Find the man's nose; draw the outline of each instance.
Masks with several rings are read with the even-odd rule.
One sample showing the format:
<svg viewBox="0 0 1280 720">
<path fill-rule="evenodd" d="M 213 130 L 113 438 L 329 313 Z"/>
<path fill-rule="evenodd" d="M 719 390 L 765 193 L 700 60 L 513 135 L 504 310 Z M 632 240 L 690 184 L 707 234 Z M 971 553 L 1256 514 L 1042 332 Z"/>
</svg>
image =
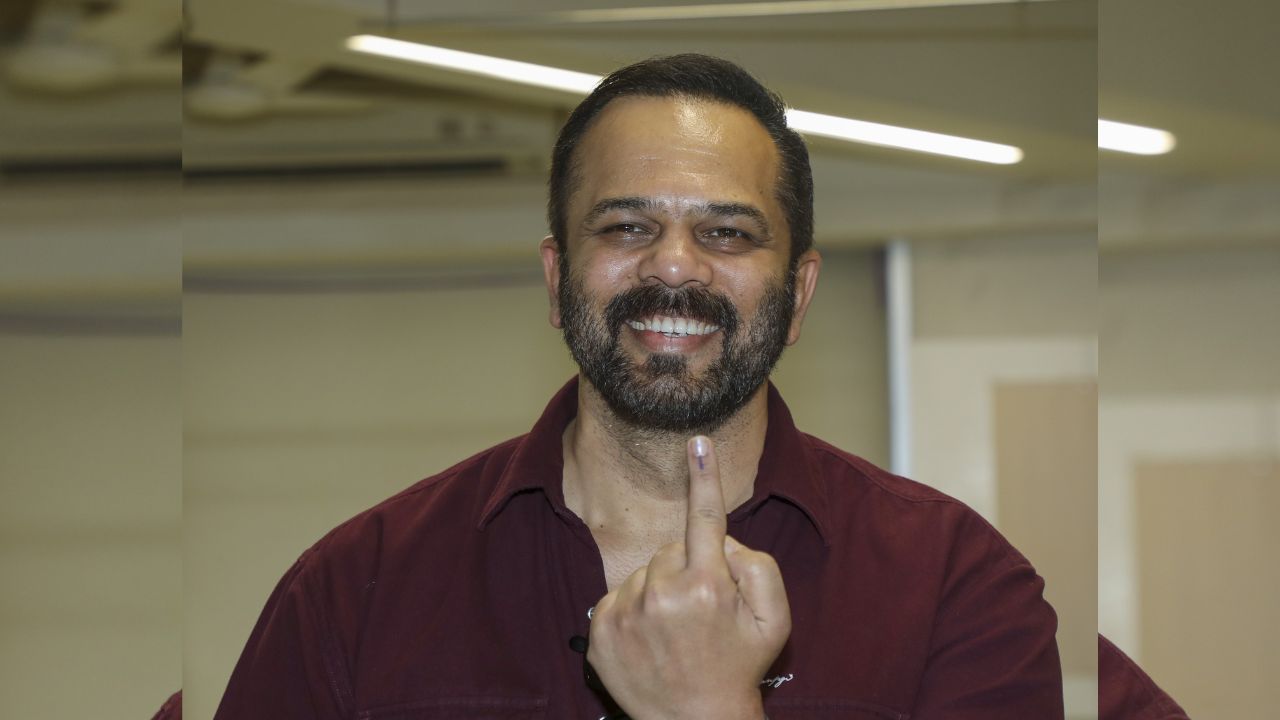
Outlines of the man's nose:
<svg viewBox="0 0 1280 720">
<path fill-rule="evenodd" d="M 710 284 L 712 274 L 706 252 L 691 229 L 674 227 L 666 229 L 657 239 L 646 248 L 637 269 L 641 282 L 659 281 L 672 288 L 677 288 L 690 284 L 705 286 Z"/>
</svg>

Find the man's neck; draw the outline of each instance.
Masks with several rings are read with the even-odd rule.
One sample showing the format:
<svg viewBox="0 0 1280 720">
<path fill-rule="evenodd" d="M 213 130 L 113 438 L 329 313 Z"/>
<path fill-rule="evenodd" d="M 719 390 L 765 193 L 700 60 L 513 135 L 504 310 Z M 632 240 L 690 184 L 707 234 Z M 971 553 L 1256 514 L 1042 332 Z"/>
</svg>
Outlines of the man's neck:
<svg viewBox="0 0 1280 720">
<path fill-rule="evenodd" d="M 564 471 L 564 494 L 567 507 L 584 520 L 598 538 L 605 536 L 622 544 L 662 544 L 683 538 L 689 478 L 686 443 L 695 434 L 638 428 L 620 420 L 592 385 L 582 377 L 578 393 L 578 414 L 563 433 Z M 710 433 L 719 461 L 726 506 L 730 510 L 750 499 L 767 427 L 767 389 L 763 384 L 743 407 L 721 427 Z"/>
</svg>

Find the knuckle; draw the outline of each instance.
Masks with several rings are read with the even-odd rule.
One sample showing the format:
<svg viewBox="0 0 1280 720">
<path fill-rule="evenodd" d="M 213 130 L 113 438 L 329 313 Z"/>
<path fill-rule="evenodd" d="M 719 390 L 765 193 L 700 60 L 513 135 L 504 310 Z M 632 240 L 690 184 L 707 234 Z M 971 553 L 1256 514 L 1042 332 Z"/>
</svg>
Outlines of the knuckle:
<svg viewBox="0 0 1280 720">
<path fill-rule="evenodd" d="M 618 632 L 624 636 L 627 631 L 635 624 L 636 619 L 633 613 L 626 612 L 616 613 L 611 619 L 610 626 L 617 629 Z"/>
<path fill-rule="evenodd" d="M 751 551 L 744 558 L 744 567 L 745 571 L 759 577 L 766 577 L 780 574 L 780 569 L 775 559 L 770 555 L 763 552 Z"/>
<path fill-rule="evenodd" d="M 719 524 L 723 524 L 726 518 L 724 512 L 712 507 L 698 507 L 693 510 L 696 517 L 700 520 Z"/>
<path fill-rule="evenodd" d="M 717 608 L 721 605 L 722 593 L 719 584 L 707 577 L 698 577 L 689 587 L 687 595 L 689 602 L 695 607 L 701 610 Z"/>
<path fill-rule="evenodd" d="M 654 582 L 647 585 L 644 590 L 643 597 L 644 607 L 648 610 L 660 613 L 672 609 L 673 603 L 672 594 L 667 583 L 661 582 Z"/>
</svg>

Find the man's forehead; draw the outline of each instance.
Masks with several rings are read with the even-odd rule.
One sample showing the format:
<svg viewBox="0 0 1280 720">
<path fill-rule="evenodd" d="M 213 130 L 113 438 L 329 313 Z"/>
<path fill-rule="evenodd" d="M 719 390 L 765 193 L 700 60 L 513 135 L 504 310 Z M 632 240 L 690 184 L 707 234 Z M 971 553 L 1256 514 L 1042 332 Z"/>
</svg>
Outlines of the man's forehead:
<svg viewBox="0 0 1280 720">
<path fill-rule="evenodd" d="M 625 97 L 609 103 L 585 136 L 576 163 L 580 183 L 573 203 L 582 213 L 601 199 L 613 196 L 641 196 L 653 198 L 692 198 L 701 203 L 728 201 L 764 203 L 774 195 L 779 165 L 778 151 L 766 130 L 752 114 L 740 108 L 715 101 L 683 97 Z"/>
<path fill-rule="evenodd" d="M 613 100 L 604 107 L 584 136 L 583 145 L 597 145 L 589 150 L 599 153 L 629 145 L 654 144 L 662 148 L 672 141 L 680 142 L 682 147 L 710 152 L 721 151 L 738 156 L 749 154 L 762 158 L 771 158 L 777 153 L 768 132 L 756 117 L 743 108 L 716 100 L 678 96 L 627 96 Z"/>
</svg>

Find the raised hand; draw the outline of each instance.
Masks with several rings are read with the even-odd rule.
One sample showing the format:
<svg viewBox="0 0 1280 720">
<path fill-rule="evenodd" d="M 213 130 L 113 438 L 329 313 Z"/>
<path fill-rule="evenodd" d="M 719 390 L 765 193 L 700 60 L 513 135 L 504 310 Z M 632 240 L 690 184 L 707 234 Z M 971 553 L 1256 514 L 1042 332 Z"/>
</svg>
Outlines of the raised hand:
<svg viewBox="0 0 1280 720">
<path fill-rule="evenodd" d="M 727 519 L 716 456 L 710 440 L 701 436 L 691 439 L 687 446 L 690 475 L 685 542 L 666 545 L 654 555 L 648 566 L 637 571 L 596 605 L 591 623 L 588 659 L 613 698 L 635 720 L 747 720 L 763 717 L 759 684 L 790 634 L 790 613 L 781 575 L 772 556 L 745 547 L 726 535 Z"/>
</svg>

